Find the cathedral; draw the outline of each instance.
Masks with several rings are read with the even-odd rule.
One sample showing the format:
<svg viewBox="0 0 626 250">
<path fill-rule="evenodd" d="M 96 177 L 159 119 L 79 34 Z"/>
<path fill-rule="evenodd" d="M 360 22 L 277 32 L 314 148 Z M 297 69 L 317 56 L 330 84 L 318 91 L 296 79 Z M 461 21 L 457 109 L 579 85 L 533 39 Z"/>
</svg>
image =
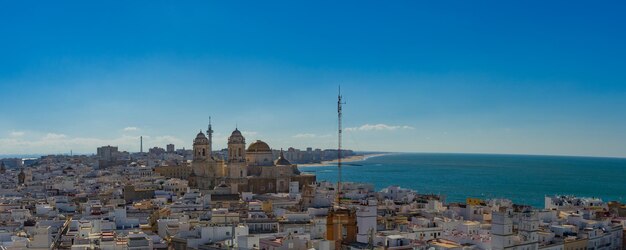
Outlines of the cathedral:
<svg viewBox="0 0 626 250">
<path fill-rule="evenodd" d="M 278 159 L 274 160 L 272 151 L 268 144 L 262 141 L 258 140 L 250 144 L 246 150 L 246 140 L 239 130 L 235 129 L 228 139 L 228 153 L 225 160 L 212 154 L 212 128 L 210 123 L 206 135 L 200 130 L 193 142 L 193 159 L 191 165 L 191 172 L 188 178 L 189 186 L 204 191 L 209 191 L 218 188 L 223 189 L 228 187 L 232 193 L 245 192 L 251 192 L 256 194 L 271 193 L 285 193 L 289 192 L 290 183 L 297 182 L 300 189 L 305 185 L 315 183 L 316 175 L 300 173 L 296 165 L 289 162 L 283 155 L 282 150 Z"/>
</svg>

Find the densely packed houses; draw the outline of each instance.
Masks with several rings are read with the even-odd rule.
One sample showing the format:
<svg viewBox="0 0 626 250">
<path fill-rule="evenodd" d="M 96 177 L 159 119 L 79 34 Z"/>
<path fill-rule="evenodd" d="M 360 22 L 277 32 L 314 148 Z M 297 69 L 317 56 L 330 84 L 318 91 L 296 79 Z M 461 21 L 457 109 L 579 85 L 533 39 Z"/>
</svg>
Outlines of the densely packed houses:
<svg viewBox="0 0 626 250">
<path fill-rule="evenodd" d="M 395 185 L 377 191 L 371 183 L 343 183 L 341 199 L 336 201 L 336 184 L 316 180 L 314 175 L 302 173 L 281 154 L 276 158 L 266 142 L 256 141 L 247 146 L 242 133 L 235 129 L 229 139 L 226 157 L 213 151 L 211 144 L 212 131 L 209 127 L 208 136 L 201 132 L 195 138 L 191 158 L 170 147 L 165 153 L 160 151 L 130 154 L 122 164 L 101 166 L 99 156 L 43 156 L 28 166 L 0 166 L 0 249 L 294 249 L 408 249 L 441 250 L 461 249 L 474 250 L 624 250 L 624 229 L 626 225 L 626 206 L 617 202 L 606 202 L 600 199 L 565 196 L 546 196 L 544 208 L 520 205 L 506 199 L 483 200 L 469 197 L 465 202 L 445 203 L 438 195 L 422 194 Z M 166 157 L 154 157 L 158 154 L 172 154 Z"/>
</svg>

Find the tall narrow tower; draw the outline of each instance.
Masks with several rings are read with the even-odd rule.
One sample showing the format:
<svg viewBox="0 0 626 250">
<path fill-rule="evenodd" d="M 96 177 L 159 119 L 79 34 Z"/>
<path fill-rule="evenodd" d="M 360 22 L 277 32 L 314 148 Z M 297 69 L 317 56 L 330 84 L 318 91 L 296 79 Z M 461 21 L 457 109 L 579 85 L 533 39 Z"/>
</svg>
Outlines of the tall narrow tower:
<svg viewBox="0 0 626 250">
<path fill-rule="evenodd" d="M 143 153 L 143 139 L 141 135 L 140 138 L 140 153 Z"/>
<path fill-rule="evenodd" d="M 207 138 L 201 130 L 200 130 L 193 142 L 194 160 L 195 161 L 202 161 L 210 159 L 209 152 L 209 142 Z"/>
<path fill-rule="evenodd" d="M 228 164 L 232 163 L 239 162 L 245 163 L 246 156 L 245 143 L 245 139 L 240 131 L 236 128 L 228 139 Z"/>
<path fill-rule="evenodd" d="M 338 102 L 337 101 L 338 118 L 338 178 L 337 189 L 336 202 L 338 206 L 342 197 L 342 105 L 345 104 L 342 100 L 341 90 L 339 85 Z"/>
<path fill-rule="evenodd" d="M 207 132 L 209 146 L 208 149 L 209 152 L 208 153 L 210 158 L 212 155 L 212 134 L 214 131 L 212 129 L 211 118 L 209 115 L 209 122 Z"/>
<path fill-rule="evenodd" d="M 513 243 L 513 224 L 512 220 L 506 212 L 501 211 L 499 212 L 494 212 L 492 215 L 492 225 L 491 229 L 492 241 L 492 250 L 501 250 L 512 249 Z"/>
</svg>

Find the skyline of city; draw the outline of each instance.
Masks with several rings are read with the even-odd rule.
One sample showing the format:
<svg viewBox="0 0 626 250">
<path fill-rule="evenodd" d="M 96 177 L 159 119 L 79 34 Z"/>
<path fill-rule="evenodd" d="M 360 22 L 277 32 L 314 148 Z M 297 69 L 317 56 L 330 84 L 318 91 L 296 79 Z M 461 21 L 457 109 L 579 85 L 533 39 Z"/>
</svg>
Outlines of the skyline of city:
<svg viewBox="0 0 626 250">
<path fill-rule="evenodd" d="M 0 250 L 208 250 L 601 250 L 626 250 L 626 52 L 626 2 L 540 1 L 311 1 L 105 1 L 66 0 L 46 2 L 14 1 L 0 5 Z"/>
<path fill-rule="evenodd" d="M 251 139 L 267 140 L 277 147 L 305 147 L 334 148 L 336 139 L 335 102 L 338 85 L 342 86 L 345 98 L 345 148 L 367 151 L 524 154 L 626 157 L 626 118 L 621 114 L 626 108 L 626 63 L 626 34 L 616 31 L 626 29 L 625 6 L 620 2 L 589 6 L 585 4 L 568 2 L 568 8 L 557 2 L 502 3 L 474 4 L 459 2 L 453 7 L 440 3 L 399 3 L 380 6 L 370 2 L 360 2 L 357 12 L 350 3 L 332 3 L 333 8 L 301 3 L 286 2 L 241 4 L 196 2 L 185 4 L 138 2 L 114 6 L 75 2 L 71 4 L 43 3 L 27 6 L 23 3 L 8 3 L 0 11 L 0 22 L 13 24 L 1 26 L 0 67 L 0 154 L 90 153 L 100 145 L 117 145 L 122 150 L 137 151 L 137 137 L 143 135 L 146 147 L 161 146 L 171 143 L 189 148 L 195 132 L 206 128 L 209 115 L 214 118 L 216 147 L 224 147 L 227 135 L 237 126 Z"/>
</svg>

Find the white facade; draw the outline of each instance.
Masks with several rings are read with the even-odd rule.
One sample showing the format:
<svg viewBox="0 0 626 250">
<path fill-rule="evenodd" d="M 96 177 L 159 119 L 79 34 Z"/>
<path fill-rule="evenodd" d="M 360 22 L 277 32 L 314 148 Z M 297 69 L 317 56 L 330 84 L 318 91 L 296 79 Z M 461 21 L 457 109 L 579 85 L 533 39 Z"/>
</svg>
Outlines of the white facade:
<svg viewBox="0 0 626 250">
<path fill-rule="evenodd" d="M 494 212 L 492 216 L 492 226 L 491 230 L 492 238 L 492 249 L 495 250 L 510 249 L 513 245 L 513 224 L 511 218 L 506 214 L 499 212 Z"/>
<path fill-rule="evenodd" d="M 377 201 L 374 199 L 369 199 L 369 200 L 362 202 L 362 204 L 358 206 L 356 214 L 357 218 L 357 242 L 364 243 L 368 243 L 372 237 L 376 234 L 377 230 Z"/>
</svg>

